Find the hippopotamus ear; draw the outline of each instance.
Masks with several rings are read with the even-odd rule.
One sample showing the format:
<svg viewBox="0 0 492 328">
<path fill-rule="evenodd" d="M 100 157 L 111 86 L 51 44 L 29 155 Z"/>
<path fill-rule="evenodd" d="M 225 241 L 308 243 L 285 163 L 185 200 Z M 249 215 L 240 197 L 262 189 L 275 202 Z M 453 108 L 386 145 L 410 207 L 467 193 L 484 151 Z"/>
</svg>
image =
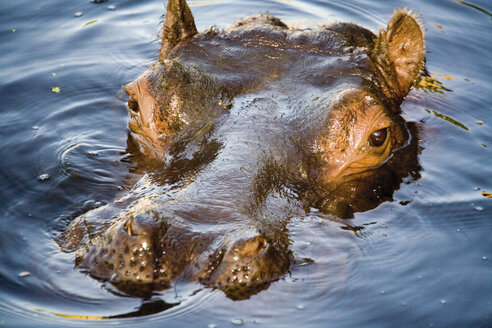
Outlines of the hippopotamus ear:
<svg viewBox="0 0 492 328">
<path fill-rule="evenodd" d="M 424 59 L 424 33 L 423 28 L 418 16 L 409 11 L 401 9 L 396 9 L 387 26 L 387 30 L 381 30 L 374 46 L 371 56 L 379 71 L 382 74 L 386 84 L 383 88 L 387 97 L 399 103 L 400 103 L 407 94 L 416 78 L 420 75 Z"/>
<path fill-rule="evenodd" d="M 197 33 L 197 31 L 192 13 L 185 0 L 168 0 L 167 5 L 167 10 L 165 18 L 165 22 L 161 31 L 161 40 L 162 40 L 159 59 L 165 59 L 172 50 L 178 43 L 191 37 Z"/>
</svg>

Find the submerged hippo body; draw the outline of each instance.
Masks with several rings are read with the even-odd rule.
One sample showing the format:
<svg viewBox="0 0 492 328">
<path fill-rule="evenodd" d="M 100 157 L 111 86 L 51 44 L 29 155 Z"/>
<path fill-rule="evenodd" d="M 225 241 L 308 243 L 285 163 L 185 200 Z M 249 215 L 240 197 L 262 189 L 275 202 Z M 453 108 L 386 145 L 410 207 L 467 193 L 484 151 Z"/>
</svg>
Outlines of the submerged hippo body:
<svg viewBox="0 0 492 328">
<path fill-rule="evenodd" d="M 292 261 L 286 225 L 290 217 L 306 215 L 313 207 L 328 216 L 351 217 L 353 212 L 368 210 L 389 199 L 404 177 L 414 174 L 417 151 L 411 144 L 407 125 L 400 116 L 399 106 L 423 67 L 423 33 L 416 17 L 403 10 L 396 10 L 387 27 L 376 36 L 358 25 L 340 23 L 321 27 L 314 30 L 289 28 L 277 18 L 265 14 L 246 17 L 225 31 L 214 28 L 198 33 L 191 13 L 184 0 L 169 0 L 166 15 L 159 58 L 146 72 L 125 87 L 129 94 L 130 128 L 133 137 L 142 153 L 159 161 L 160 168 L 144 175 L 128 194 L 113 203 L 93 210 L 74 219 L 56 239 L 65 251 L 76 251 L 76 266 L 98 279 L 108 282 L 127 294 L 142 295 L 169 287 L 177 279 L 200 281 L 206 286 L 222 289 L 232 299 L 243 299 L 265 288 L 288 271 Z"/>
</svg>

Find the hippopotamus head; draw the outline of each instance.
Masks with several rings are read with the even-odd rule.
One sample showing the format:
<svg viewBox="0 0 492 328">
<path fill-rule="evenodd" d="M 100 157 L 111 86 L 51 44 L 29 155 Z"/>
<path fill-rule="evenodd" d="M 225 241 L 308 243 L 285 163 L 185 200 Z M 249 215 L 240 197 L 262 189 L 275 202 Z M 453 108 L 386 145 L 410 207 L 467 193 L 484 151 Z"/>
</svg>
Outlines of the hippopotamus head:
<svg viewBox="0 0 492 328">
<path fill-rule="evenodd" d="M 266 14 L 248 16 L 224 31 L 214 28 L 198 33 L 191 12 L 184 0 L 169 0 L 164 25 L 161 33 L 162 43 L 158 60 L 136 80 L 124 86 L 129 95 L 129 130 L 141 153 L 158 161 L 158 168 L 145 174 L 130 193 L 115 202 L 93 210 L 75 219 L 57 239 L 66 251 L 77 250 L 76 265 L 99 279 L 108 281 L 124 292 L 141 295 L 156 289 L 164 289 L 175 279 L 197 280 L 208 286 L 223 289 L 230 298 L 242 299 L 264 288 L 287 272 L 292 261 L 286 225 L 290 217 L 306 215 L 312 209 L 341 218 L 351 217 L 355 211 L 365 211 L 390 198 L 404 176 L 411 174 L 409 163 L 416 163 L 416 147 L 411 147 L 409 128 L 400 115 L 400 105 L 423 68 L 424 49 L 422 28 L 416 16 L 405 10 L 396 9 L 386 28 L 377 35 L 355 24 L 339 23 L 308 29 L 289 28 L 279 19 Z"/>
</svg>

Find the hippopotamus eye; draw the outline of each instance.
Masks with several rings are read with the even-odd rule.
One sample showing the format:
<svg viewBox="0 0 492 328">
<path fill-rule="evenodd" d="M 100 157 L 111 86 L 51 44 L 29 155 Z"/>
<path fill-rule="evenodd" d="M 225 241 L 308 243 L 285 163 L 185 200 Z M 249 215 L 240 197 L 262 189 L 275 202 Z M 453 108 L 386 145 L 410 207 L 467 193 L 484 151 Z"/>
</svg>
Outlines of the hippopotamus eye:
<svg viewBox="0 0 492 328">
<path fill-rule="evenodd" d="M 137 101 L 133 98 L 130 96 L 128 100 L 128 106 L 132 111 L 137 112 L 139 111 L 139 105 Z"/>
<path fill-rule="evenodd" d="M 383 145 L 385 143 L 387 136 L 388 133 L 387 128 L 383 128 L 374 132 L 370 135 L 370 141 L 371 145 L 375 147 L 379 147 Z"/>
</svg>

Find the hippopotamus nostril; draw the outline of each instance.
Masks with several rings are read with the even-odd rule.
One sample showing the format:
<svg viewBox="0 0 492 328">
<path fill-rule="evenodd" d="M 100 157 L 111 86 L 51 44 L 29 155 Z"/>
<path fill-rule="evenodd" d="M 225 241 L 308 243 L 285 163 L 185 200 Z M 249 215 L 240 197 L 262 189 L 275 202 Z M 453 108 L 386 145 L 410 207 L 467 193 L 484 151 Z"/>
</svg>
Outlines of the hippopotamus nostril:
<svg viewBox="0 0 492 328">
<path fill-rule="evenodd" d="M 255 255 L 259 254 L 267 248 L 268 243 L 266 239 L 264 237 L 260 236 L 256 236 L 256 237 L 246 240 L 238 242 L 238 243 L 234 249 L 235 253 L 236 251 L 240 257 Z"/>
</svg>

